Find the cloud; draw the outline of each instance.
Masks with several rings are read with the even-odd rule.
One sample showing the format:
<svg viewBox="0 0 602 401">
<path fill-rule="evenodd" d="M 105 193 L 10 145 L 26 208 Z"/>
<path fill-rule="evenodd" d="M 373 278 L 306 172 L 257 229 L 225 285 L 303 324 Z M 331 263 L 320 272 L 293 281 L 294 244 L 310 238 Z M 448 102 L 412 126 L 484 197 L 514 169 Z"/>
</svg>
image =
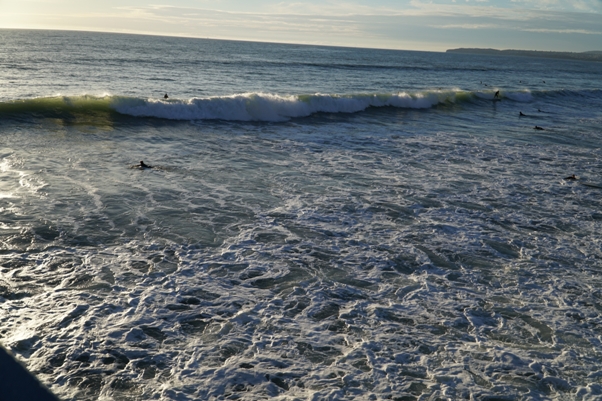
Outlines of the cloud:
<svg viewBox="0 0 602 401">
<path fill-rule="evenodd" d="M 602 1 L 598 0 L 511 0 L 511 2 L 523 7 L 541 10 L 550 10 L 576 12 L 581 12 L 602 13 Z"/>
<path fill-rule="evenodd" d="M 441 29 L 461 29 L 471 30 L 494 29 L 498 29 L 502 27 L 497 24 L 473 24 L 465 23 L 463 24 L 458 24 L 436 25 L 431 25 L 431 27 Z"/>
<path fill-rule="evenodd" d="M 374 1 L 370 6 L 342 0 L 327 0 L 319 2 L 282 2 L 271 5 L 269 10 L 265 9 L 265 13 L 309 15 L 421 15 L 425 12 L 432 13 L 475 13 L 484 12 L 484 8 L 494 9 L 498 11 L 519 10 L 574 12 L 581 12 L 602 13 L 602 0 L 465 0 L 461 2 L 453 0 L 399 0 L 395 6 L 378 5 L 378 1 Z"/>
<path fill-rule="evenodd" d="M 487 3 L 462 0 L 455 4 L 450 0 L 400 0 L 393 6 L 369 6 L 347 1 L 309 0 L 305 2 L 273 2 L 269 8 L 248 7 L 242 11 L 235 7 L 236 3 L 228 0 L 197 3 L 196 8 L 170 5 L 118 5 L 117 0 L 105 0 L 115 4 L 115 8 L 97 3 L 92 9 L 75 7 L 65 8 L 34 9 L 26 15 L 31 23 L 27 27 L 105 31 L 241 40 L 425 50 L 444 50 L 451 47 L 485 47 L 526 48 L 544 50 L 572 50 L 600 48 L 599 37 L 602 31 L 602 20 L 599 14 L 525 8 L 528 3 L 539 7 L 558 6 L 562 0 L 491 0 Z M 579 0 L 591 5 L 593 0 Z"/>
<path fill-rule="evenodd" d="M 553 29 L 549 28 L 545 29 L 544 28 L 534 29 L 525 28 L 524 31 L 527 32 L 545 33 L 568 34 L 594 35 L 602 35 L 602 31 L 600 30 L 596 31 L 592 30 L 576 29 Z"/>
<path fill-rule="evenodd" d="M 602 28 L 598 29 L 561 28 L 544 27 L 536 28 L 528 26 L 514 25 L 513 30 L 517 31 L 537 33 L 570 35 L 574 34 L 585 35 L 602 35 Z M 494 30 L 498 31 L 511 29 L 508 25 L 491 23 L 486 24 L 470 23 L 464 23 L 462 24 L 430 25 L 433 28 L 451 30 Z"/>
<path fill-rule="evenodd" d="M 306 15 L 335 15 L 340 16 L 361 14 L 362 15 L 370 15 L 382 13 L 389 9 L 380 7 L 368 6 L 345 2 L 334 2 L 330 1 L 319 4 L 315 4 L 299 2 L 282 2 L 270 7 L 270 14 L 283 14 Z"/>
<path fill-rule="evenodd" d="M 218 28 L 220 34 L 234 26 L 238 30 L 246 30 L 248 38 L 263 36 L 267 32 L 280 32 L 284 35 L 315 34 L 324 38 L 333 35 L 332 40 L 354 40 L 362 37 L 363 43 L 371 39 L 374 43 L 385 35 L 378 26 L 387 27 L 393 32 L 400 30 L 395 25 L 432 27 L 440 31 L 463 30 L 490 32 L 518 31 L 537 33 L 545 33 L 597 35 L 602 31 L 602 22 L 597 15 L 523 9 L 504 9 L 497 7 L 477 5 L 435 5 L 417 0 L 412 0 L 412 9 L 396 12 L 390 11 L 384 14 L 376 13 L 372 7 L 373 14 L 353 14 L 359 10 L 353 7 L 345 8 L 341 14 L 332 14 L 331 4 L 324 8 L 316 4 L 314 8 L 304 10 L 306 14 L 294 13 L 299 3 L 292 3 L 282 7 L 272 9 L 269 13 L 249 12 L 230 12 L 169 6 L 151 6 L 143 8 L 123 7 L 134 15 L 149 19 L 191 28 L 201 26 Z"/>
</svg>

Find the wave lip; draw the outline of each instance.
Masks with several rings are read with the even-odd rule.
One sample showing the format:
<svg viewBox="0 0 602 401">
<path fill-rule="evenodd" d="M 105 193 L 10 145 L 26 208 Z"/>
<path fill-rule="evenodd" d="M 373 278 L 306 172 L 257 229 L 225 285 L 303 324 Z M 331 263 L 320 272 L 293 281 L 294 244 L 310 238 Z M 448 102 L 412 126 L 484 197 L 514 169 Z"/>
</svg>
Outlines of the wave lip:
<svg viewBox="0 0 602 401">
<path fill-rule="evenodd" d="M 412 94 L 405 92 L 389 94 L 329 95 L 330 94 L 290 95 L 286 96 L 264 93 L 247 93 L 228 96 L 201 98 L 195 98 L 187 100 L 171 100 L 127 98 L 116 98 L 112 103 L 111 107 L 119 113 L 139 117 L 152 117 L 177 120 L 199 120 L 214 119 L 234 121 L 285 121 L 292 118 L 305 117 L 319 112 L 332 113 L 356 113 L 371 107 L 389 107 L 420 109 L 430 108 L 440 103 L 451 102 L 455 101 L 456 92 L 428 91 Z"/>
</svg>

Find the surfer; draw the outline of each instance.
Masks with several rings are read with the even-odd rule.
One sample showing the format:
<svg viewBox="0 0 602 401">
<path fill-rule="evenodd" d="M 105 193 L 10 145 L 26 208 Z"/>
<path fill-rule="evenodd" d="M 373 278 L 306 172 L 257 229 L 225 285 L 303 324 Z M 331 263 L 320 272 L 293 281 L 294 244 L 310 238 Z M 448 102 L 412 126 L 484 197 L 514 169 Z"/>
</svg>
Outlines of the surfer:
<svg viewBox="0 0 602 401">
<path fill-rule="evenodd" d="M 565 180 L 577 180 L 577 178 L 575 174 L 573 174 L 570 176 L 565 178 Z"/>
<path fill-rule="evenodd" d="M 523 111 L 520 111 L 519 114 L 520 117 L 525 116 L 527 116 L 521 112 Z"/>
<path fill-rule="evenodd" d="M 153 166 L 150 166 L 146 164 L 142 161 L 139 162 L 141 163 L 137 166 L 141 169 L 149 168 L 153 168 Z"/>
<path fill-rule="evenodd" d="M 166 99 L 170 98 L 169 97 L 167 93 L 166 93 L 163 98 Z"/>
<path fill-rule="evenodd" d="M 545 129 L 536 125 L 534 128 L 536 130 L 543 130 Z"/>
<path fill-rule="evenodd" d="M 494 99 L 500 99 L 499 91 L 500 90 L 496 91 L 495 96 L 494 94 Z"/>
</svg>

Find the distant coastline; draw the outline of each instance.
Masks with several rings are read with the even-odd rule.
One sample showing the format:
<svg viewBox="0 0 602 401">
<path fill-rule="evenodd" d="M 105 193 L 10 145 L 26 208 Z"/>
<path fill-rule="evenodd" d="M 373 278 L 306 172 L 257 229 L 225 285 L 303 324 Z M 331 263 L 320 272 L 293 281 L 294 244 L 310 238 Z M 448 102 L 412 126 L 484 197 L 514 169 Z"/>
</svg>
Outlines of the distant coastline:
<svg viewBox="0 0 602 401">
<path fill-rule="evenodd" d="M 544 58 L 565 59 L 585 61 L 595 61 L 602 62 L 602 51 L 591 51 L 578 53 L 568 52 L 541 51 L 519 50 L 502 50 L 490 49 L 468 48 L 459 48 L 457 49 L 450 49 L 445 52 L 450 53 L 472 54 L 489 55 L 501 55 L 510 56 L 531 57 Z"/>
</svg>

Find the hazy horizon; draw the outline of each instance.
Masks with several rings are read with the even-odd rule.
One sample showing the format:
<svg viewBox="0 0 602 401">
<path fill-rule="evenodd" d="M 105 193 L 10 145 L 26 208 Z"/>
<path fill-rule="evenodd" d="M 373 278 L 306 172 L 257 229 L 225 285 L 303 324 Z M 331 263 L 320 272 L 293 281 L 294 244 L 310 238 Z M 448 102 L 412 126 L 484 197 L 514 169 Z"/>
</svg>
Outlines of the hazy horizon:
<svg viewBox="0 0 602 401">
<path fill-rule="evenodd" d="M 39 31 L 60 32 L 73 32 L 127 35 L 148 36 L 172 38 L 195 39 L 205 40 L 226 41 L 239 42 L 285 44 L 289 45 L 310 46 L 342 48 L 373 49 L 380 50 L 423 52 L 444 53 L 448 50 L 461 49 L 496 50 L 501 51 L 519 51 L 544 52 L 575 53 L 602 52 L 602 46 L 598 49 L 594 49 L 579 51 L 545 50 L 537 49 L 498 48 L 486 47 L 473 47 L 463 46 L 451 47 L 440 50 L 411 49 L 359 46 L 353 46 L 322 44 L 300 43 L 280 41 L 233 39 L 187 36 L 150 33 L 128 32 L 120 32 L 96 30 L 66 29 L 30 28 L 4 28 L 0 27 L 0 31 L 5 30 Z"/>
</svg>

